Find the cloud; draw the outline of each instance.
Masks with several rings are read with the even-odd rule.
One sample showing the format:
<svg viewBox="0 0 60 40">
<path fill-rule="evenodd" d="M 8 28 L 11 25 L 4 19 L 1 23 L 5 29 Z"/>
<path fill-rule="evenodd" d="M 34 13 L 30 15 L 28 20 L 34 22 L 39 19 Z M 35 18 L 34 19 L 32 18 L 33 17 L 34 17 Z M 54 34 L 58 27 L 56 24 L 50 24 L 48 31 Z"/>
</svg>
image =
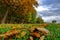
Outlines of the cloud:
<svg viewBox="0 0 60 40">
<path fill-rule="evenodd" d="M 39 7 L 35 8 L 37 11 L 37 12 L 41 11 L 39 12 L 46 10 L 48 10 L 48 8 L 44 8 L 43 6 L 37 6 Z"/>
<path fill-rule="evenodd" d="M 59 19 L 60 15 L 60 0 L 37 0 L 39 1 L 39 5 L 38 8 L 34 8 L 37 10 L 38 16 L 40 16 L 40 14 L 45 21 L 50 21 L 54 19 L 56 19 L 59 23 L 60 21 L 60 17 Z M 57 18 L 58 18 L 58 19 L 57 20 Z"/>
<path fill-rule="evenodd" d="M 46 17 L 41 17 L 43 18 L 45 22 L 52 22 L 52 20 L 57 20 L 55 21 L 60 22 L 60 16 L 50 16 Z"/>
</svg>

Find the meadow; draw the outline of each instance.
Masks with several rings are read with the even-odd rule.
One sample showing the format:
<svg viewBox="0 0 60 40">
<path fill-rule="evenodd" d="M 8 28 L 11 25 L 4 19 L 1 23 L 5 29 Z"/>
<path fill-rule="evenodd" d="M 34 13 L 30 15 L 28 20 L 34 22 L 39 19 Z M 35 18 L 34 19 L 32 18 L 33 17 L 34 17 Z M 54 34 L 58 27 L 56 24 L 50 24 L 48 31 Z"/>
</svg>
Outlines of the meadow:
<svg viewBox="0 0 60 40">
<path fill-rule="evenodd" d="M 24 30 L 21 29 L 23 28 L 29 28 L 40 27 L 48 29 L 50 33 L 48 36 L 45 36 L 44 40 L 60 40 L 60 26 L 59 28 L 60 24 L 48 24 L 48 26 L 46 26 L 39 24 L 0 24 L 0 36 L 1 40 L 4 40 L 4 37 L 1 37 L 1 35 L 15 28 L 18 28 L 16 29 L 20 31 L 21 30 L 23 31 L 20 32 L 19 34 L 12 37 L 12 40 L 24 40 L 28 40 L 28 39 L 30 36 L 30 31 L 28 30 Z M 39 40 L 39 38 L 35 38 L 35 40 Z M 11 40 L 11 39 L 5 39 L 7 40 Z M 14 32 L 14 31 L 13 30 L 13 32 Z M 23 36 L 23 34 L 24 34 L 24 35 Z"/>
</svg>

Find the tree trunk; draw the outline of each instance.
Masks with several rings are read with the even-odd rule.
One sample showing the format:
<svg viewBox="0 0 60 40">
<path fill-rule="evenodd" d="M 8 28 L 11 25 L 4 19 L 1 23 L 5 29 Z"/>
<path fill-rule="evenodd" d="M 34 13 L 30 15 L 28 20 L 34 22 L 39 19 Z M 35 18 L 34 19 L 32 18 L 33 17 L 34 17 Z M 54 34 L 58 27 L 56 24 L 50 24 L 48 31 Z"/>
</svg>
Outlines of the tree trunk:
<svg viewBox="0 0 60 40">
<path fill-rule="evenodd" d="M 10 10 L 7 10 L 2 20 L 1 24 L 5 24 L 6 19 L 8 15 L 8 11 Z"/>
</svg>

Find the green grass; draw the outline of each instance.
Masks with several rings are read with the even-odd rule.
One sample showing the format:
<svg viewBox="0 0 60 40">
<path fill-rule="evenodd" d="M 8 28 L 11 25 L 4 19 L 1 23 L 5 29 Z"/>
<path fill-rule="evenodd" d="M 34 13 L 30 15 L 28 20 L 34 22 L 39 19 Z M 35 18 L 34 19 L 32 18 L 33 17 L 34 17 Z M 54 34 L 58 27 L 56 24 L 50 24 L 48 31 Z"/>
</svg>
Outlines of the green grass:
<svg viewBox="0 0 60 40">
<path fill-rule="evenodd" d="M 50 35 L 46 36 L 45 39 L 46 40 L 60 40 L 60 27 L 59 29 L 58 24 L 48 24 L 50 25 L 45 28 L 48 29 L 50 31 Z M 25 36 L 21 38 L 16 38 L 14 35 L 13 40 L 27 40 L 30 36 L 30 32 L 28 30 L 24 30 L 27 32 L 27 36 L 26 34 Z M 8 32 L 6 31 L 12 30 L 12 27 L 6 27 L 6 25 L 2 25 L 2 27 L 0 29 L 0 34 L 3 33 Z M 31 26 L 27 24 L 24 24 L 25 27 L 30 28 Z M 35 38 L 35 40 L 38 40 L 38 38 Z M 35 24 L 37 26 L 40 24 Z M 22 30 L 20 29 L 18 28 L 18 30 Z"/>
<path fill-rule="evenodd" d="M 60 28 L 58 28 L 57 24 L 51 24 L 47 27 L 46 28 L 50 31 L 50 35 L 45 38 L 45 40 L 60 40 Z"/>
</svg>

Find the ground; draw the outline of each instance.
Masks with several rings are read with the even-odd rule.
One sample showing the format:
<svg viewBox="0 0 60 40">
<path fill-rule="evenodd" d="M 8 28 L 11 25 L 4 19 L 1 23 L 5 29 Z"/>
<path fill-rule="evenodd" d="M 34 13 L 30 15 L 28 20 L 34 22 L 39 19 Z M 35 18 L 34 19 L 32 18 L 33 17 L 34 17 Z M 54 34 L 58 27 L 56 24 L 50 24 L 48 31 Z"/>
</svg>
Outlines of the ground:
<svg viewBox="0 0 60 40">
<path fill-rule="evenodd" d="M 41 24 L 0 24 L 0 35 L 7 32 L 8 31 L 12 30 L 13 28 L 17 28 L 17 30 L 23 30 L 20 28 L 32 28 L 40 26 L 42 27 L 45 25 L 41 26 Z M 47 24 L 49 25 L 44 27 L 44 28 L 48 29 L 50 32 L 51 33 L 47 36 L 46 36 L 44 40 L 60 40 L 60 24 Z M 27 40 L 29 38 L 30 34 L 31 33 L 27 30 L 24 31 L 22 31 L 19 35 L 21 36 L 15 36 L 14 35 L 13 40 Z M 24 34 L 26 31 L 26 35 L 23 35 L 22 37 L 23 32 Z M 35 40 L 40 40 L 37 38 L 35 38 Z M 3 36 L 2 39 L 3 40 Z"/>
</svg>

